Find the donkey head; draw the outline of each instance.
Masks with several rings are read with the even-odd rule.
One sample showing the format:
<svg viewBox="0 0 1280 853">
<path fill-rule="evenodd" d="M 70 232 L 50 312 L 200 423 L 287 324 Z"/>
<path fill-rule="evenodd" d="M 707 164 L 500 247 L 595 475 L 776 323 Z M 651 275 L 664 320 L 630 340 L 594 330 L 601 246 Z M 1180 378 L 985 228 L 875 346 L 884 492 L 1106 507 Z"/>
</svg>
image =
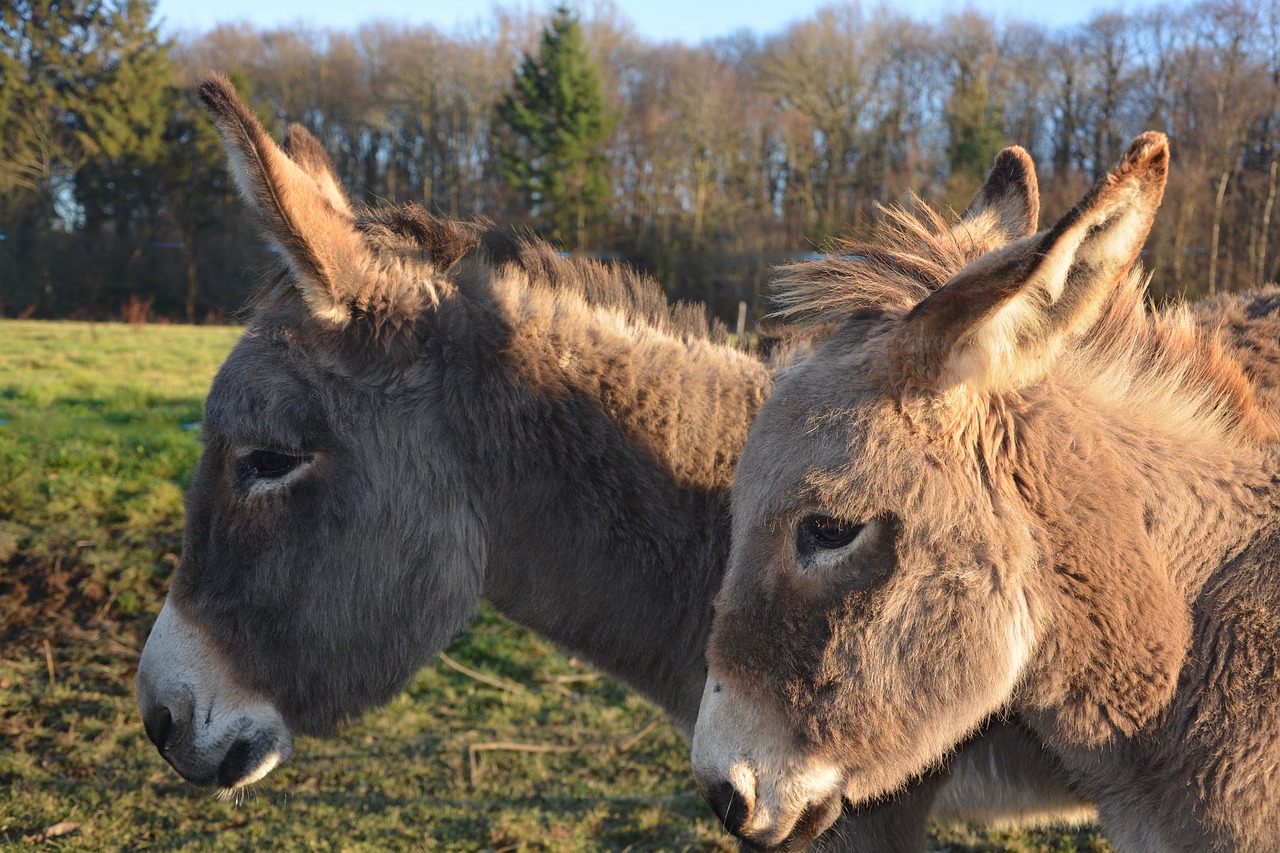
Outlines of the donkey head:
<svg viewBox="0 0 1280 853">
<path fill-rule="evenodd" d="M 1110 510 L 1120 519 L 1045 522 L 1044 482 L 1025 482 L 1024 431 L 1055 429 L 1051 390 L 1061 357 L 1100 317 L 1112 291 L 1130 275 L 1162 194 L 1168 157 L 1164 137 L 1150 133 L 1133 142 L 1120 164 L 1051 230 L 1034 235 L 1039 197 L 1031 160 L 1020 148 L 1003 151 L 987 183 L 956 226 L 928 246 L 881 254 L 872 249 L 845 263 L 855 291 L 844 296 L 801 281 L 810 302 L 847 307 L 840 330 L 778 384 L 752 429 L 733 485 L 733 547 L 708 650 L 709 674 L 693 743 L 694 776 L 731 831 L 764 848 L 803 843 L 827 827 L 846 799 L 859 803 L 891 792 L 938 761 L 991 714 L 1002 709 L 1045 655 L 1046 562 L 1102 531 L 1142 515 L 1123 495 L 1097 495 L 1110 485 L 1068 484 L 1067 515 Z M 1141 637 L 1131 647 L 1133 678 L 1081 686 L 1122 731 L 1150 717 L 1172 690 L 1181 649 Z M 1134 587 L 1096 604 L 1097 619 L 1119 630 L 1144 623 L 1182 625 L 1177 598 L 1148 571 L 1150 559 L 1118 529 L 1107 558 L 1130 562 Z M 937 255 L 947 246 L 965 248 L 945 276 Z M 1048 435 L 1029 446 L 1070 445 L 1069 435 Z"/>
<path fill-rule="evenodd" d="M 359 228 L 319 144 L 297 125 L 290 129 L 284 151 L 273 142 L 224 79 L 214 77 L 198 91 L 223 137 L 239 192 L 283 261 L 283 270 L 215 379 L 206 406 L 203 454 L 187 497 L 187 524 L 182 560 L 140 662 L 137 695 L 149 735 L 169 762 L 189 781 L 231 788 L 254 782 L 290 753 L 294 732 L 324 733 L 373 704 L 388 700 L 453 635 L 480 595 L 482 550 L 479 522 L 461 488 L 457 439 L 423 402 L 441 378 L 413 355 L 446 281 L 430 252 L 384 251 Z"/>
</svg>

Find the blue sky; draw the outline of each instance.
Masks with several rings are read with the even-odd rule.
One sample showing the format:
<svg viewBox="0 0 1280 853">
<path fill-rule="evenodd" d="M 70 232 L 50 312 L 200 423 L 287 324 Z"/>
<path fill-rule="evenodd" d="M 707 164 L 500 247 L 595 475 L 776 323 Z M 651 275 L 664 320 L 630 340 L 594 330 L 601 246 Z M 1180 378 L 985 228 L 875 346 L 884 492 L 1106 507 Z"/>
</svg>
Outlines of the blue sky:
<svg viewBox="0 0 1280 853">
<path fill-rule="evenodd" d="M 377 19 L 432 24 L 449 33 L 457 26 L 491 18 L 491 6 L 467 0 L 276 0 L 159 0 L 158 11 L 166 32 L 206 30 L 223 21 L 246 21 L 263 28 L 303 22 L 316 27 L 353 29 L 362 22 Z M 792 21 L 803 18 L 830 1 L 725 0 L 615 0 L 622 17 L 631 21 L 640 35 L 651 41 L 681 40 L 691 44 L 746 28 L 765 35 L 779 31 Z M 1053 27 L 1081 23 L 1097 12 L 1118 10 L 1131 12 L 1154 4 L 1154 0 L 978 0 L 965 4 L 950 0 L 899 0 L 891 6 L 921 20 L 970 6 L 1002 20 L 1033 20 Z M 499 2 L 502 7 L 548 8 L 554 4 L 525 2 Z M 868 1 L 863 8 L 872 9 L 877 3 Z"/>
</svg>

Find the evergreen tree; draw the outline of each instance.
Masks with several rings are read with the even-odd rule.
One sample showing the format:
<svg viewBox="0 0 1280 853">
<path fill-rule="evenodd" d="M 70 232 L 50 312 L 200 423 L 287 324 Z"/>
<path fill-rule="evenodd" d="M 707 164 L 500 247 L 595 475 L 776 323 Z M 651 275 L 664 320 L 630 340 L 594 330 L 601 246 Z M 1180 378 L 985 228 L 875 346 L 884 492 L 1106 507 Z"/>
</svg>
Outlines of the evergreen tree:
<svg viewBox="0 0 1280 853">
<path fill-rule="evenodd" d="M 152 23 L 156 0 L 14 0 L 0 6 L 0 195 L 8 199 L 21 190 L 48 198 L 60 194 L 59 182 L 92 161 L 137 158 L 152 161 L 159 156 L 165 123 L 173 107 L 173 70 Z"/>
<path fill-rule="evenodd" d="M 13 0 L 0 4 L 0 233 L 6 233 L 0 265 L 0 300 L 24 305 L 57 303 L 63 284 L 51 269 L 63 253 L 53 232 L 59 223 L 63 232 L 75 222 L 71 204 L 74 173 L 88 158 L 77 117 L 90 90 L 97 58 L 94 49 L 100 29 L 96 20 L 100 3 L 89 0 Z"/>
<path fill-rule="evenodd" d="M 71 118 L 80 102 L 84 82 L 94 61 L 92 10 L 76 8 L 90 4 L 50 0 L 15 0 L 0 6 L 0 198 L 5 202 L 0 215 L 31 207 L 40 208 L 40 214 L 51 217 L 57 181 L 81 163 L 84 153 Z"/>
<path fill-rule="evenodd" d="M 498 105 L 498 114 L 511 133 L 497 144 L 504 179 L 525 197 L 533 213 L 539 218 L 549 238 L 563 246 L 583 248 L 607 213 L 611 191 L 602 146 L 618 119 L 606 104 L 601 77 L 587 50 L 581 25 L 568 8 L 559 6 L 543 33 L 537 55 L 526 55 L 514 76 L 513 89 Z"/>
<path fill-rule="evenodd" d="M 1002 145 L 1004 137 L 1002 111 L 985 80 L 958 74 L 954 82 L 952 95 L 947 105 L 947 121 L 949 130 L 948 159 L 952 174 L 967 177 L 980 183 Z"/>
<path fill-rule="evenodd" d="M 13 238 L 10 261 L 16 287 L 6 295 L 22 304 L 43 304 L 45 310 L 62 313 L 100 307 L 103 286 L 131 289 L 137 262 L 163 206 L 163 187 L 157 183 L 156 166 L 168 155 L 164 137 L 179 98 L 167 48 L 154 27 L 155 0 L 14 0 L 0 7 L 0 193 L 0 234 L 8 230 Z M 66 247 L 72 237 L 87 237 L 75 243 L 78 265 L 69 270 Z"/>
<path fill-rule="evenodd" d="M 92 89 L 81 101 L 79 118 L 86 146 L 97 159 L 120 162 L 129 160 L 154 164 L 163 154 L 165 128 L 175 108 L 174 71 L 168 54 L 169 46 L 161 41 L 153 21 L 157 0 L 116 0 L 102 6 L 99 13 L 102 18 L 94 52 L 97 58 Z"/>
<path fill-rule="evenodd" d="M 156 171 L 169 155 L 166 134 L 182 96 L 177 90 L 167 45 L 161 42 L 152 23 L 156 0 L 117 0 L 100 8 L 102 20 L 94 53 L 97 60 L 91 71 L 91 90 L 79 99 L 73 118 L 86 158 L 75 177 L 76 196 L 88 230 L 112 229 L 116 237 L 126 239 L 153 218 L 165 188 Z"/>
</svg>

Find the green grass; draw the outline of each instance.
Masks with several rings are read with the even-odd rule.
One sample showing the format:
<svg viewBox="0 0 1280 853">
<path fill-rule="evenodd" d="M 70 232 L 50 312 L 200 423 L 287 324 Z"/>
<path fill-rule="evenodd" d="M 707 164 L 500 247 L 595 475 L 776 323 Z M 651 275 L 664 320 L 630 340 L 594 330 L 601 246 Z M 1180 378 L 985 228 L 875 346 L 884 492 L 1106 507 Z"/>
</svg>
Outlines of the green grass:
<svg viewBox="0 0 1280 853">
<path fill-rule="evenodd" d="M 65 821 L 76 828 L 44 844 L 70 850 L 182 849 L 695 850 L 736 850 L 693 791 L 684 743 L 653 706 L 486 609 L 447 653 L 460 664 L 501 679 L 514 689 L 493 687 L 440 663 L 419 673 L 405 693 L 333 740 L 301 739 L 294 758 L 238 800 L 228 803 L 182 783 L 147 743 L 131 696 L 137 657 L 178 556 L 183 516 L 181 494 L 198 455 L 197 425 L 211 376 L 238 334 L 232 329 L 0 321 L 0 770 L 0 847 L 25 846 L 21 839 Z M 1094 832 L 1011 835 L 947 826 L 933 836 L 934 850 L 1107 851 Z M 502 742 L 580 749 L 542 753 L 511 750 L 480 751 L 473 775 L 471 747 Z"/>
</svg>

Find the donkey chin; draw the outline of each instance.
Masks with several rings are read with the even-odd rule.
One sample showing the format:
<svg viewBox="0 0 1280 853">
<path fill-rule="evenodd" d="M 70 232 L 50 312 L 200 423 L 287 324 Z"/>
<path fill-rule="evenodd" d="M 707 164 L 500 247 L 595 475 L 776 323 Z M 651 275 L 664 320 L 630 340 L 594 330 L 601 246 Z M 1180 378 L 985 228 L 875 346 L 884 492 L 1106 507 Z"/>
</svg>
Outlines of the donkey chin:
<svg viewBox="0 0 1280 853">
<path fill-rule="evenodd" d="M 219 788 L 226 793 L 255 783 L 290 756 L 294 739 L 281 714 L 265 696 L 237 682 L 232 669 L 196 622 L 186 617 L 170 597 L 165 603 L 143 651 L 137 678 L 137 698 L 147 734 L 164 758 L 188 783 Z"/>
<path fill-rule="evenodd" d="M 692 743 L 694 778 L 705 799 L 724 824 L 748 849 L 776 851 L 801 850 L 836 821 L 843 808 L 844 773 L 835 765 L 805 753 L 787 738 L 778 738 L 787 729 L 764 708 L 759 707 L 714 678 L 708 678 Z"/>
</svg>

